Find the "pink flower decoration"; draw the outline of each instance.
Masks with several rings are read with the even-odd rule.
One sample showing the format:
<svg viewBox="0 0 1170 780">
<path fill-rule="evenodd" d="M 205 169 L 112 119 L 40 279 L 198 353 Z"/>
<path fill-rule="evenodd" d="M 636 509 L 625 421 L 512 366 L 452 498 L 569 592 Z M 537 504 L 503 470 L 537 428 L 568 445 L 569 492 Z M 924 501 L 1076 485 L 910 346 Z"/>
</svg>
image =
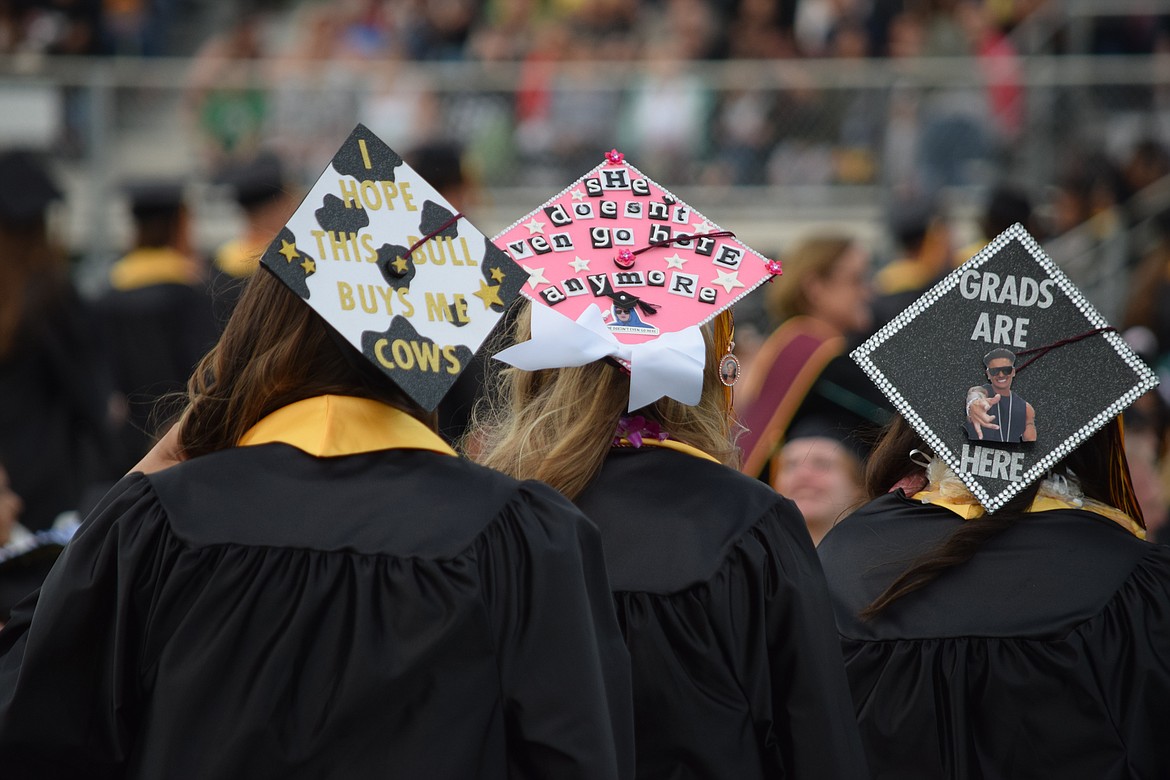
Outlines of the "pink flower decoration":
<svg viewBox="0 0 1170 780">
<path fill-rule="evenodd" d="M 618 252 L 615 262 L 618 266 L 624 269 L 631 268 L 634 264 L 635 260 L 635 256 L 634 252 L 628 249 L 623 249 Z"/>
<path fill-rule="evenodd" d="M 604 154 L 606 159 L 610 164 L 621 164 L 624 160 L 624 154 L 614 148 Z"/>
<path fill-rule="evenodd" d="M 768 272 L 774 275 L 781 275 L 783 271 L 782 263 L 778 260 L 767 260 L 765 267 Z"/>
<path fill-rule="evenodd" d="M 667 440 L 670 436 L 661 430 L 661 426 L 655 421 L 646 420 L 643 416 L 638 415 L 631 417 L 624 416 L 620 418 L 612 444 L 617 445 L 624 439 L 634 448 L 640 448 L 647 438 L 659 441 Z"/>
</svg>

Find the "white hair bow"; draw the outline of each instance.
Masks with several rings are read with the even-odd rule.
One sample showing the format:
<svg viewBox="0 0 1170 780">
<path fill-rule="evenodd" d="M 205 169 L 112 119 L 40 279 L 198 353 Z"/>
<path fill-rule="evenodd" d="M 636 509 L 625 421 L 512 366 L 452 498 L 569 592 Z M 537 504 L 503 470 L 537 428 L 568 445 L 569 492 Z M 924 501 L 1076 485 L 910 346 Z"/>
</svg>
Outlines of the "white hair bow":
<svg viewBox="0 0 1170 780">
<path fill-rule="evenodd" d="M 638 344 L 622 344 L 606 326 L 600 308 L 591 303 L 575 321 L 544 305 L 535 304 L 531 306 L 532 339 L 501 351 L 494 358 L 524 370 L 579 366 L 607 357 L 613 357 L 627 364 L 630 370 L 630 393 L 628 410 L 633 411 L 666 396 L 688 405 L 698 405 L 701 396 L 705 363 L 705 345 L 700 326 L 691 326 L 681 331 L 664 333 L 650 341 Z"/>
</svg>

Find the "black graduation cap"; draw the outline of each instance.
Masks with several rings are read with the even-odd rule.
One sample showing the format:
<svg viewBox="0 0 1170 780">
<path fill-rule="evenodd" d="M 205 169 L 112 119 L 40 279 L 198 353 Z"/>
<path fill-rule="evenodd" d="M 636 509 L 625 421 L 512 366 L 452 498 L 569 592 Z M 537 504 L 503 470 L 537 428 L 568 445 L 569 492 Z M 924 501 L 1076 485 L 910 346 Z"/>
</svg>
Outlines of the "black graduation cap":
<svg viewBox="0 0 1170 780">
<path fill-rule="evenodd" d="M 994 512 L 1159 382 L 1156 377 L 1020 224 L 1015 224 L 948 275 L 851 354 L 937 456 L 951 468 L 988 512 Z M 996 427 L 972 425 L 971 409 L 992 415 Z"/>
<path fill-rule="evenodd" d="M 270 150 L 266 150 L 239 164 L 234 164 L 223 172 L 220 178 L 221 182 L 231 187 L 238 204 L 245 209 L 252 208 L 272 200 L 284 192 L 286 188 L 285 167 L 278 155 Z"/>
<path fill-rule="evenodd" d="M 857 431 L 838 420 L 824 415 L 817 414 L 799 417 L 793 422 L 785 433 L 784 439 L 785 443 L 808 438 L 820 438 L 829 439 L 840 444 L 861 463 L 867 456 L 869 448 Z"/>
<path fill-rule="evenodd" d="M 12 224 L 22 224 L 31 222 L 43 216 L 50 203 L 60 198 L 62 193 L 40 157 L 33 152 L 26 150 L 10 150 L 0 154 L 0 220 Z"/>
<path fill-rule="evenodd" d="M 144 179 L 128 181 L 122 186 L 129 200 L 131 211 L 135 217 L 152 217 L 177 212 L 185 203 L 185 188 L 181 180 L 162 178 L 158 179 Z"/>
<path fill-rule="evenodd" d="M 648 315 L 653 315 L 658 309 L 656 305 L 647 302 L 625 290 L 611 291 L 607 294 L 614 302 L 614 308 L 623 311 L 630 311 L 637 307 L 644 313 Z"/>
</svg>

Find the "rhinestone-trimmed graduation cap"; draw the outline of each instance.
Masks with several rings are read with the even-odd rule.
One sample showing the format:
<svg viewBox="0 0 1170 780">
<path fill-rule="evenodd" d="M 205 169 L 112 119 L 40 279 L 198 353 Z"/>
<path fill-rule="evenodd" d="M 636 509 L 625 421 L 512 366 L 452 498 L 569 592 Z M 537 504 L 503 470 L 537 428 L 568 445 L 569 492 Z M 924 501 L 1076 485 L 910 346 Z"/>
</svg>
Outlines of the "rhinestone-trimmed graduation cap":
<svg viewBox="0 0 1170 780">
<path fill-rule="evenodd" d="M 525 370 L 581 365 L 610 356 L 631 370 L 630 410 L 637 409 L 666 396 L 691 405 L 699 403 L 705 357 L 700 327 L 780 271 L 780 263 L 766 259 L 627 163 L 615 149 L 595 168 L 495 237 L 496 242 L 530 275 L 521 292 L 532 301 L 532 339 L 499 353 L 496 358 Z"/>
<path fill-rule="evenodd" d="M 357 125 L 260 261 L 301 297 L 343 337 L 423 408 L 433 410 L 492 330 L 528 276 L 513 261 L 446 201 L 430 184 L 407 165 L 400 156 L 363 125 Z"/>
<path fill-rule="evenodd" d="M 933 451 L 957 474 L 987 511 L 993 513 L 1159 382 L 1156 377 L 1024 229 L 1017 223 L 937 284 L 851 354 Z"/>
</svg>

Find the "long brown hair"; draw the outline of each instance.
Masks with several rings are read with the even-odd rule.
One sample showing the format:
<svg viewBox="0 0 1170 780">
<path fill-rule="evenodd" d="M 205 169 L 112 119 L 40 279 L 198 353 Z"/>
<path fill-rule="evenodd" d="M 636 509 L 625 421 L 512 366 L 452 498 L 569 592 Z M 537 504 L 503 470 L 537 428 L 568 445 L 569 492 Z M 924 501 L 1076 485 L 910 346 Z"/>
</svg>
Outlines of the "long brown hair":
<svg viewBox="0 0 1170 780">
<path fill-rule="evenodd" d="M 372 398 L 396 407 L 434 427 L 434 417 L 421 409 L 353 350 L 309 307 L 272 274 L 263 269 L 250 277 L 218 343 L 201 361 L 188 383 L 187 406 L 181 419 L 180 446 L 187 457 L 233 447 L 250 428 L 268 414 L 291 403 L 327 393 Z"/>
<path fill-rule="evenodd" d="M 15 346 L 22 327 L 32 318 L 49 310 L 51 300 L 65 298 L 68 290 L 68 270 L 65 253 L 49 236 L 45 220 L 40 217 L 24 223 L 11 223 L 0 221 L 0 357 L 7 356 Z"/>
<path fill-rule="evenodd" d="M 874 618 L 895 601 L 931 583 L 947 570 L 970 560 L 984 543 L 1022 519 L 1040 487 L 1038 480 L 1016 495 L 995 513 L 984 515 L 974 522 L 963 523 L 932 549 L 912 561 L 908 567 L 858 615 L 863 619 Z M 1121 418 L 1118 417 L 1096 432 L 1054 468 L 1054 472 L 1076 475 L 1085 496 L 1125 512 L 1145 529 L 1144 518 L 1133 487 L 1125 454 Z M 912 449 L 928 449 L 901 416 L 897 416 L 887 426 L 867 465 L 865 485 L 870 498 L 882 495 L 904 478 L 912 477 L 921 469 L 907 457 Z"/>
<path fill-rule="evenodd" d="M 546 482 L 573 500 L 594 480 L 608 454 L 619 418 L 625 413 L 629 398 L 629 378 L 616 365 L 603 360 L 576 367 L 527 371 L 511 368 L 500 371 L 497 385 L 476 407 L 468 439 L 479 463 L 519 478 L 531 478 Z M 631 413 L 656 422 L 675 440 L 696 447 L 731 467 L 737 465 L 739 454 L 734 444 L 726 390 L 718 378 L 718 363 L 726 344 L 715 350 L 711 328 L 704 328 L 707 359 L 699 405 L 689 406 L 666 397 Z M 523 303 L 516 319 L 516 341 L 525 341 L 531 336 L 528 303 Z"/>
</svg>

